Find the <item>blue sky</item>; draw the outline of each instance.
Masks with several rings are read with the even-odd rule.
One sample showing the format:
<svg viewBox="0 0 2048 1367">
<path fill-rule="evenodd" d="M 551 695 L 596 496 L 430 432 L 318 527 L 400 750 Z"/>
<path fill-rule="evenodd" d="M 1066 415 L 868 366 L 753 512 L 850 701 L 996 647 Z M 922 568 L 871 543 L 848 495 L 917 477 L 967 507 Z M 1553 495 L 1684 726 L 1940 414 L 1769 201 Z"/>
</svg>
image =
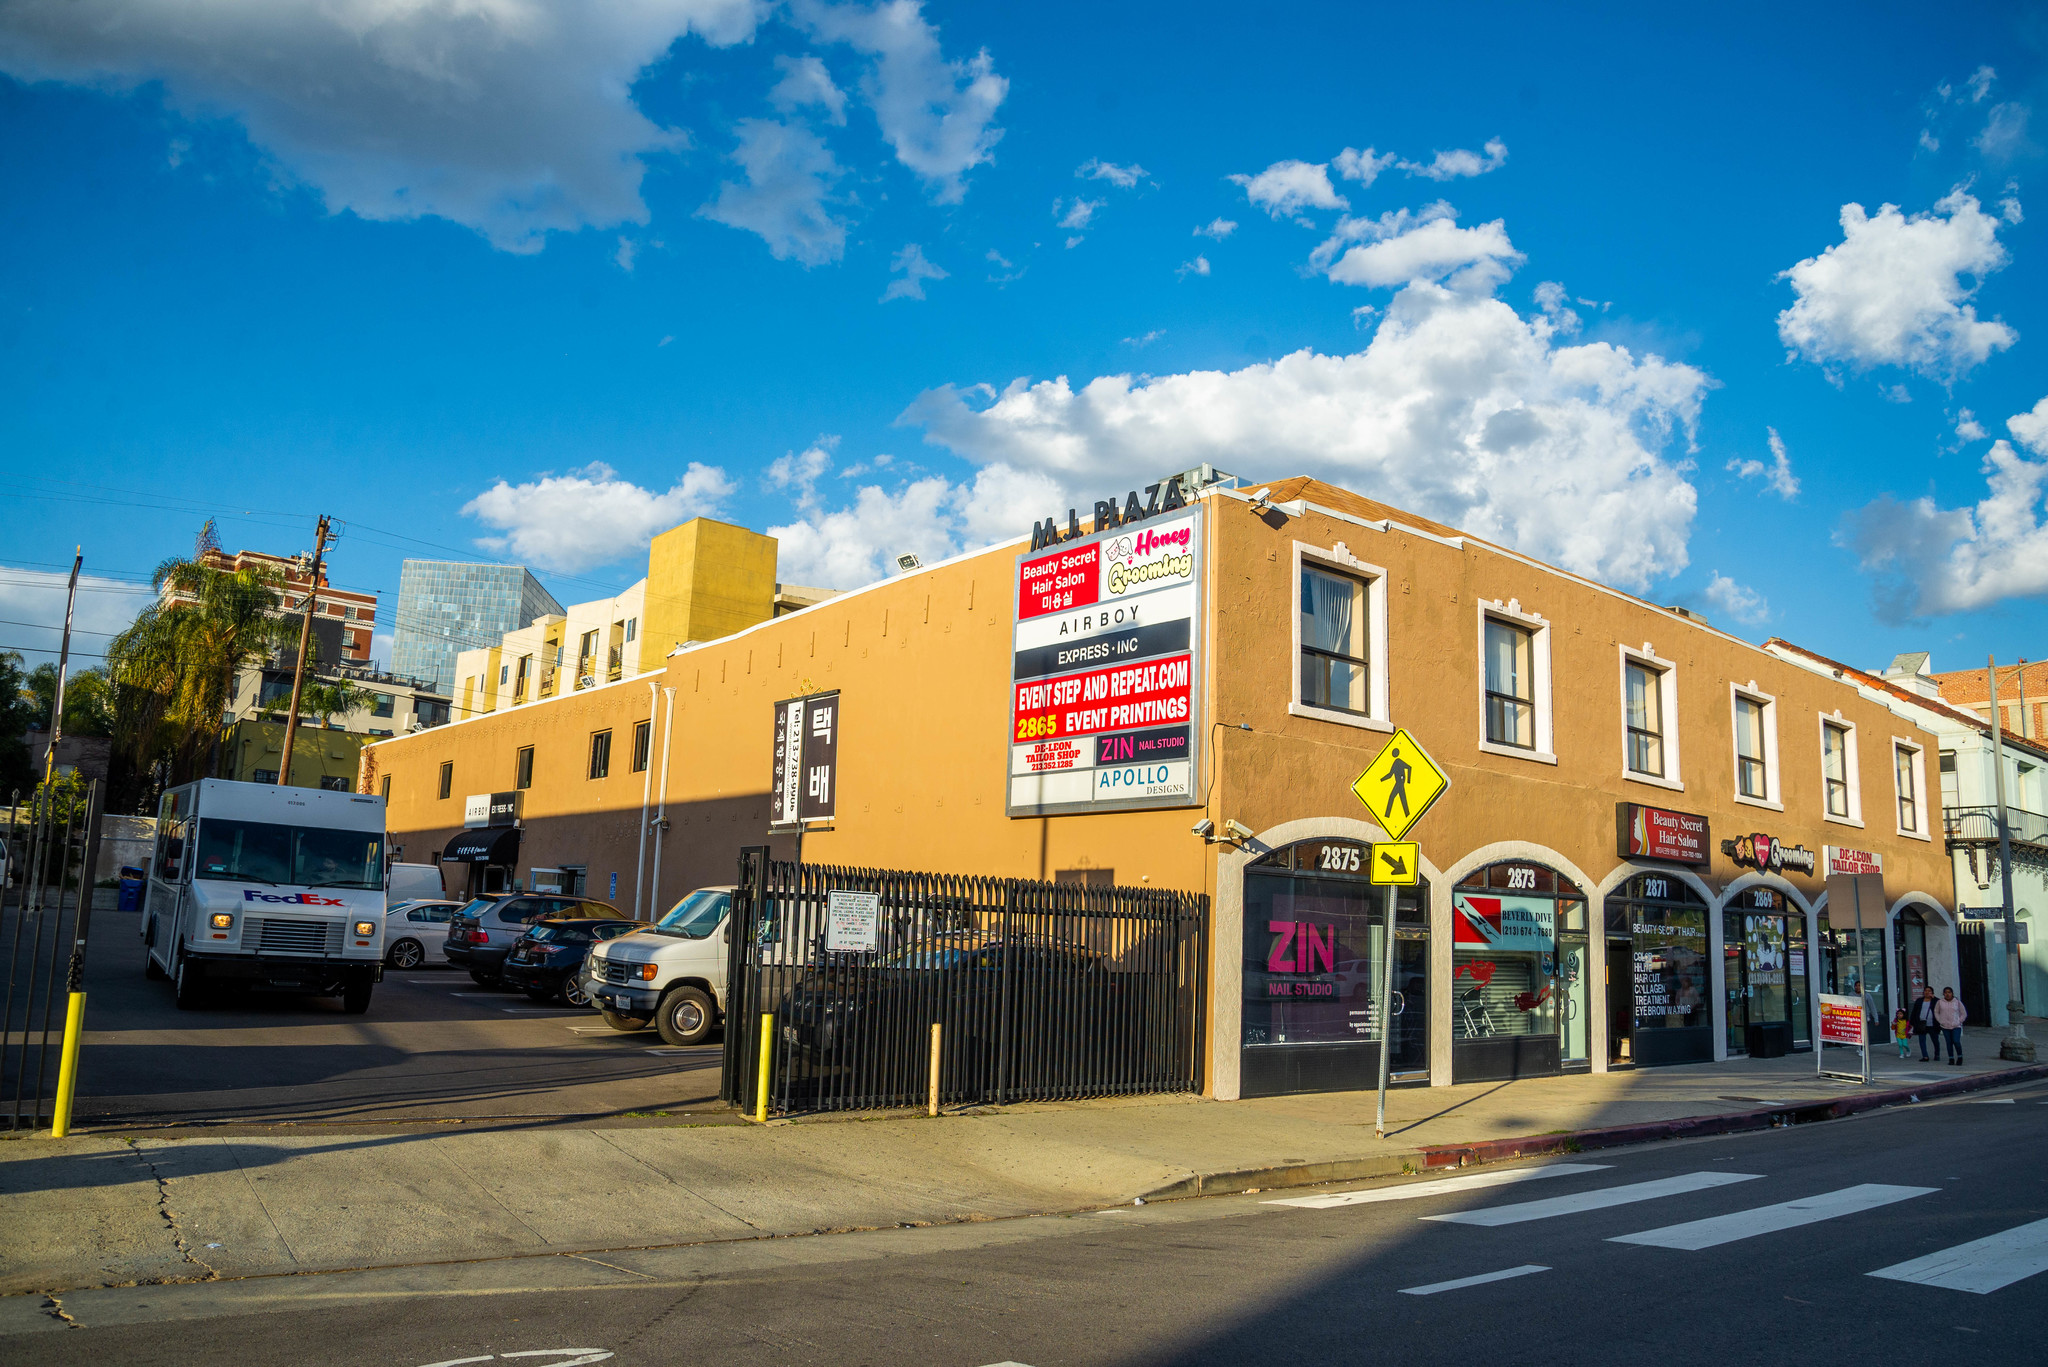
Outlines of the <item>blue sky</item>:
<svg viewBox="0 0 2048 1367">
<path fill-rule="evenodd" d="M 2046 20 L 2023 5 L 1748 7 L 1666 16 L 1638 6 L 1174 7 L 756 4 L 749 0 L 233 5 L 21 0 L 0 13 L 0 526 L 0 620 L 51 621 L 50 574 L 85 544 L 91 628 L 111 631 L 141 599 L 129 587 L 214 515 L 226 545 L 296 550 L 321 511 L 347 522 L 334 580 L 391 595 L 406 554 L 529 562 L 565 603 L 638 577 L 648 534 L 702 511 L 778 533 L 788 580 L 847 586 L 877 576 L 899 550 L 936 555 L 1022 531 L 1034 517 L 1206 460 L 1257 479 L 1314 473 L 1709 617 L 1755 640 L 1774 633 L 1863 665 L 1930 648 L 1940 669 L 2039 652 L 2048 569 L 2041 499 L 2048 462 L 2048 300 L 2042 242 Z M 0 646 L 47 646 L 50 633 L 5 624 Z"/>
</svg>

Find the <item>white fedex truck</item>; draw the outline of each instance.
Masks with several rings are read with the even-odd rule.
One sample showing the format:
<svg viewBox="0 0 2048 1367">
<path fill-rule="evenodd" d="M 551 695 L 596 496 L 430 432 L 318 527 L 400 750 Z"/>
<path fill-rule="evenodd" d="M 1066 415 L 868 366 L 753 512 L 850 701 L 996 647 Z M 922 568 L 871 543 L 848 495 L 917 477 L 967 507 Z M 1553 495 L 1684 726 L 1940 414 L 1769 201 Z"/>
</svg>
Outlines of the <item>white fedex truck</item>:
<svg viewBox="0 0 2048 1367">
<path fill-rule="evenodd" d="M 172 979 L 178 1008 L 196 1007 L 207 984 L 239 984 L 253 988 L 341 997 L 346 1012 L 366 1012 L 375 983 L 381 979 L 385 906 L 385 802 L 380 796 L 221 780 L 202 780 L 173 788 L 163 794 L 142 922 L 148 976 Z"/>
</svg>

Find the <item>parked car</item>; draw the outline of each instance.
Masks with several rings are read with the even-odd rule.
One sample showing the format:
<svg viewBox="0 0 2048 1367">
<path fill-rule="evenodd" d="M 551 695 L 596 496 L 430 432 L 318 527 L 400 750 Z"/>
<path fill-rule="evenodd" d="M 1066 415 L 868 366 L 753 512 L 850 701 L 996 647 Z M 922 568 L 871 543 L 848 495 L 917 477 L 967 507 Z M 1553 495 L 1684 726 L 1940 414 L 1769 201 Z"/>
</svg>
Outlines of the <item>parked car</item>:
<svg viewBox="0 0 2048 1367">
<path fill-rule="evenodd" d="M 660 921 L 595 947 L 588 958 L 588 977 L 592 999 L 606 1023 L 618 1031 L 640 1030 L 653 1023 L 666 1044 L 683 1047 L 705 1042 L 723 1017 L 728 947 L 725 932 L 732 906 L 732 887 L 701 888 L 686 895 Z"/>
<path fill-rule="evenodd" d="M 419 899 L 399 902 L 387 911 L 385 918 L 386 963 L 390 967 L 407 970 L 417 968 L 426 961 L 428 943 L 435 938 L 445 938 L 448 924 L 464 904 L 456 901 Z"/>
<path fill-rule="evenodd" d="M 438 865 L 394 862 L 387 867 L 386 893 L 388 906 L 395 906 L 400 902 L 410 900 L 443 900 L 447 897 Z"/>
<path fill-rule="evenodd" d="M 610 904 L 572 896 L 517 894 L 500 899 L 484 898 L 471 902 L 452 917 L 442 953 L 450 963 L 467 970 L 479 986 L 494 987 L 501 985 L 501 969 L 514 944 L 532 923 L 548 918 L 622 919 Z"/>
<path fill-rule="evenodd" d="M 532 924 L 514 945 L 500 972 L 504 985 L 522 990 L 535 1001 L 557 1001 L 576 1008 L 590 1005 L 591 1000 L 582 969 L 594 945 L 640 929 L 642 924 L 631 920 L 573 919 L 550 917 Z"/>
</svg>

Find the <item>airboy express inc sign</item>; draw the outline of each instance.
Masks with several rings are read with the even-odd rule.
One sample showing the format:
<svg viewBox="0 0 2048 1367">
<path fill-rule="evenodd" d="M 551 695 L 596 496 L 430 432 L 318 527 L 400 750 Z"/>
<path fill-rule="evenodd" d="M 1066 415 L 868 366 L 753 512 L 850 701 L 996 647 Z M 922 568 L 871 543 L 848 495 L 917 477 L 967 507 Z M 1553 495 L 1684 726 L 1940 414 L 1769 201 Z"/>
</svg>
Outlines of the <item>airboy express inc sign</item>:
<svg viewBox="0 0 2048 1367">
<path fill-rule="evenodd" d="M 1187 805 L 1195 800 L 1198 744 L 1199 610 L 1202 509 L 1192 507 L 1020 556 L 1014 646 L 1008 813 L 1021 816 Z"/>
</svg>

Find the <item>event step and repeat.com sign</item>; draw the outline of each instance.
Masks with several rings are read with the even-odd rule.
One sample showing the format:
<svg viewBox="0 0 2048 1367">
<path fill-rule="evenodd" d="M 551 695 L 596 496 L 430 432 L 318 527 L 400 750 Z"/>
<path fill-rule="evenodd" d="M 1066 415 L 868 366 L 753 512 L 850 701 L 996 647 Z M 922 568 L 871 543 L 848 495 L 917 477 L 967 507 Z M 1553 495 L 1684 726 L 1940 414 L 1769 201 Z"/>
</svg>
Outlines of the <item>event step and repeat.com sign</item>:
<svg viewBox="0 0 2048 1367">
<path fill-rule="evenodd" d="M 1020 559 L 1014 649 L 1008 815 L 1023 816 L 1189 805 L 1197 797 L 1200 562 L 1202 553 L 1202 511 L 1197 508 L 1068 542 Z"/>
</svg>

